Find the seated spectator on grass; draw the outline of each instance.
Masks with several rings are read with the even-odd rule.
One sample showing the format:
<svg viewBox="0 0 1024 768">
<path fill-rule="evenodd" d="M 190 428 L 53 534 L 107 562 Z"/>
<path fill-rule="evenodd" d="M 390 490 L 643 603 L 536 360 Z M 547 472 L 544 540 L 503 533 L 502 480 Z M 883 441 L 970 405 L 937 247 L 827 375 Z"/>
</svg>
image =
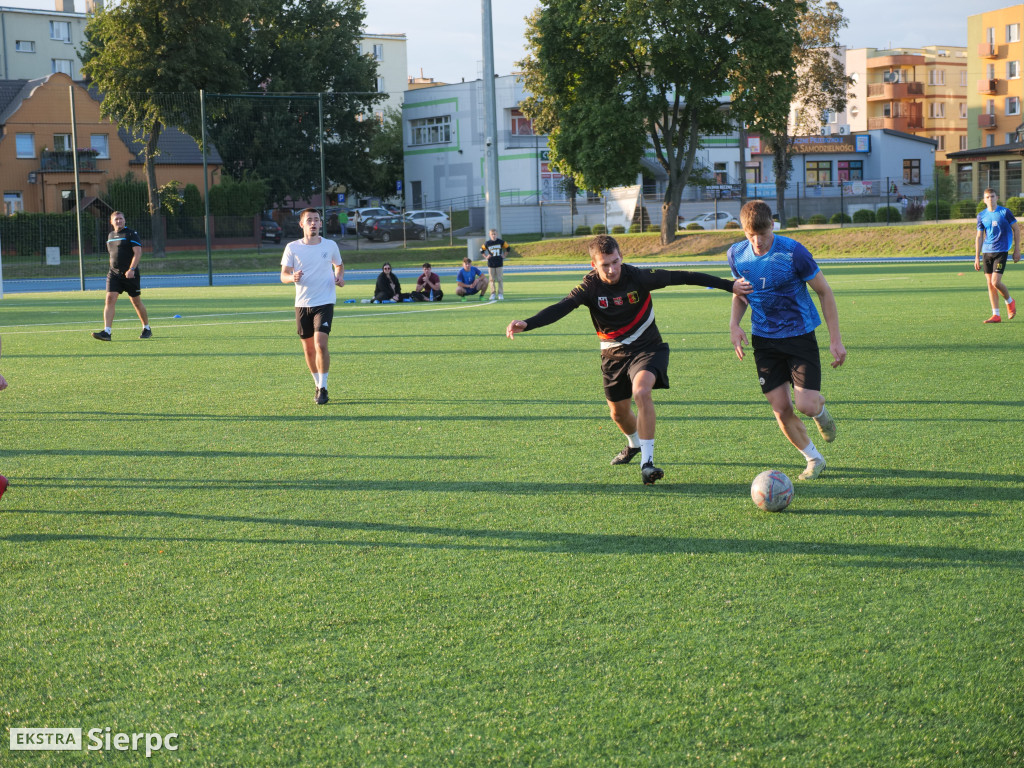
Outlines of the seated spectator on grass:
<svg viewBox="0 0 1024 768">
<path fill-rule="evenodd" d="M 441 289 L 439 276 L 433 273 L 430 263 L 423 263 L 423 273 L 418 277 L 417 281 L 416 290 L 410 294 L 413 299 L 417 301 L 440 301 L 443 297 L 443 293 Z"/>
<path fill-rule="evenodd" d="M 472 261 L 468 256 L 463 259 L 463 265 L 457 274 L 457 284 L 456 293 L 464 298 L 478 294 L 481 300 L 485 299 L 489 280 L 488 276 L 483 274 L 479 268 L 473 265 Z"/>
<path fill-rule="evenodd" d="M 388 300 L 398 302 L 408 298 L 408 294 L 402 294 L 399 280 L 393 272 L 390 263 L 386 262 L 382 266 L 382 271 L 377 279 L 373 298 L 374 302 L 381 303 Z"/>
</svg>

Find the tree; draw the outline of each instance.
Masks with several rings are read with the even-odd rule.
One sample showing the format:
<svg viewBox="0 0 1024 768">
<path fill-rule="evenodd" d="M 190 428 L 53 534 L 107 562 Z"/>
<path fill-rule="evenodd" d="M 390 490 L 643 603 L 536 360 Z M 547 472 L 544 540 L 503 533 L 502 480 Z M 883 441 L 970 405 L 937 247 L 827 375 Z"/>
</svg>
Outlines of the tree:
<svg viewBox="0 0 1024 768">
<path fill-rule="evenodd" d="M 786 225 L 785 192 L 792 170 L 792 136 L 818 135 L 828 111 L 841 112 L 846 109 L 847 91 L 852 82 L 846 73 L 838 41 L 839 31 L 848 24 L 838 3 L 833 0 L 808 0 L 799 17 L 799 40 L 792 52 L 795 76 L 787 88 L 782 81 L 768 92 L 760 94 L 756 99 L 745 99 L 740 110 L 741 117 L 745 112 L 750 129 L 760 132 L 772 151 L 776 190 L 776 209 L 782 225 Z"/>
<path fill-rule="evenodd" d="M 762 90 L 757 79 L 768 73 L 791 70 L 798 0 L 719 0 L 713 3 L 691 0 L 544 0 L 527 22 L 528 57 L 521 62 L 526 90 L 532 94 L 521 106 L 540 131 L 548 133 L 552 163 L 581 188 L 594 190 L 634 182 L 649 148 L 668 179 L 662 211 L 661 243 L 674 241 L 682 192 L 693 169 L 701 135 L 725 131 L 728 117 L 722 107 L 724 94 L 742 84 L 754 95 Z"/>
<path fill-rule="evenodd" d="M 245 0 L 219 0 L 214 4 L 204 0 L 124 0 L 91 16 L 86 29 L 87 38 L 81 53 L 83 74 L 104 94 L 100 112 L 145 142 L 144 156 L 154 254 L 160 257 L 164 253 L 163 216 L 154 167 L 159 139 L 164 126 L 173 125 L 196 137 L 198 110 L 179 95 L 196 93 L 200 89 L 233 89 L 241 85 L 241 70 L 234 55 L 240 41 L 244 39 Z M 179 98 L 165 98 L 164 94 L 178 94 Z"/>
<path fill-rule="evenodd" d="M 364 175 L 365 180 L 358 182 L 358 190 L 374 197 L 385 198 L 395 195 L 397 189 L 396 182 L 404 177 L 404 151 L 403 132 L 401 110 L 389 107 L 384 113 L 382 121 L 376 122 L 367 153 L 367 166 Z"/>
<path fill-rule="evenodd" d="M 244 89 L 251 98 L 226 97 L 210 99 L 210 138 L 223 159 L 225 173 L 237 179 L 255 175 L 267 181 L 270 202 L 305 199 L 320 188 L 320 104 L 323 108 L 325 164 L 329 181 L 358 187 L 370 181 L 371 170 L 366 152 L 380 125 L 371 119 L 373 107 L 387 95 L 376 91 L 376 64 L 372 56 L 359 54 L 358 42 L 362 35 L 364 12 L 361 0 L 314 0 L 298 3 L 288 0 L 249 0 L 248 33 L 237 54 L 243 73 Z"/>
</svg>

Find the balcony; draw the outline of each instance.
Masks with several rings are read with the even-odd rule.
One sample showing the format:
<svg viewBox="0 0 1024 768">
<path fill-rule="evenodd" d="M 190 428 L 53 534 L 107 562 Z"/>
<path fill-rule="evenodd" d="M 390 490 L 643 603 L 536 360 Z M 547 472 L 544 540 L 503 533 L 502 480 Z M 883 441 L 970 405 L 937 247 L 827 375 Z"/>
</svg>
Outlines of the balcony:
<svg viewBox="0 0 1024 768">
<path fill-rule="evenodd" d="M 895 68 L 920 66 L 926 63 L 925 56 L 920 54 L 891 54 L 889 55 L 871 57 L 866 60 L 866 69 L 871 70 L 881 68 Z"/>
<path fill-rule="evenodd" d="M 868 119 L 868 130 L 875 130 L 886 129 L 899 131 L 909 133 L 923 128 L 923 119 L 919 116 L 900 116 L 898 117 L 880 117 Z"/>
<path fill-rule="evenodd" d="M 867 101 L 884 100 L 899 100 L 923 96 L 924 90 L 924 82 L 898 82 L 894 83 L 874 83 L 868 85 Z"/>
<path fill-rule="evenodd" d="M 994 114 L 983 113 L 983 114 L 978 115 L 978 127 L 981 129 L 994 129 L 996 126 L 996 115 Z"/>
<path fill-rule="evenodd" d="M 998 47 L 995 43 L 979 43 L 978 54 L 980 58 L 998 58 Z"/>
<path fill-rule="evenodd" d="M 44 172 L 74 172 L 73 152 L 69 150 L 53 151 L 44 149 L 40 154 L 40 170 Z M 97 172 L 97 151 L 90 149 L 81 149 L 77 151 L 78 161 L 78 168 L 80 172 L 90 171 Z"/>
<path fill-rule="evenodd" d="M 977 81 L 977 89 L 979 94 L 992 94 L 996 93 L 997 79 L 989 79 L 981 79 Z"/>
</svg>

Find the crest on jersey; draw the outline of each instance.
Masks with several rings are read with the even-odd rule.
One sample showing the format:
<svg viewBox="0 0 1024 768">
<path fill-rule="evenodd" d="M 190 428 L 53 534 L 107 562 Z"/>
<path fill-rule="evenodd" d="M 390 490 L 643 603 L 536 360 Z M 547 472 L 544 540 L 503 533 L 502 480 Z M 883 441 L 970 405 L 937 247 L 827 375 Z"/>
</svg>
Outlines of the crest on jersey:
<svg viewBox="0 0 1024 768">
<path fill-rule="evenodd" d="M 619 296 L 615 296 L 614 298 L 613 296 L 613 303 L 617 306 L 623 306 L 624 302 L 623 297 Z"/>
<path fill-rule="evenodd" d="M 634 304 L 639 302 L 639 297 L 637 292 L 633 291 L 628 293 L 628 299 L 629 303 Z"/>
<path fill-rule="evenodd" d="M 598 304 L 599 308 L 603 309 L 607 309 L 609 306 L 609 302 L 607 297 L 598 297 Z"/>
</svg>

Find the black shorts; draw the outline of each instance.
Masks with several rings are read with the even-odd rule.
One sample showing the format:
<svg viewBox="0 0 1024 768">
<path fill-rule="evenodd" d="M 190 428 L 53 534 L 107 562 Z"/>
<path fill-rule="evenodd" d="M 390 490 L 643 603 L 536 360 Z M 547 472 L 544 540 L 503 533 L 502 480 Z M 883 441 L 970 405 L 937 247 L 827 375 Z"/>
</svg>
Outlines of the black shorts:
<svg viewBox="0 0 1024 768">
<path fill-rule="evenodd" d="M 669 345 L 663 342 L 656 347 L 625 356 L 603 357 L 601 366 L 606 399 L 612 403 L 632 398 L 632 380 L 642 371 L 651 371 L 655 376 L 654 389 L 669 388 L 668 372 L 669 354 Z"/>
<path fill-rule="evenodd" d="M 790 383 L 795 387 L 811 390 L 820 391 L 821 383 L 821 369 L 820 354 L 814 331 L 807 334 L 788 338 L 776 339 L 752 335 L 752 344 L 754 357 L 762 392 L 767 393 L 784 384 Z"/>
<path fill-rule="evenodd" d="M 295 307 L 298 335 L 304 339 L 313 337 L 316 332 L 324 333 L 329 335 L 331 324 L 333 320 L 334 304 L 312 307 Z"/>
<path fill-rule="evenodd" d="M 986 274 L 1003 274 L 1005 269 L 1008 252 L 982 253 L 983 269 Z"/>
<path fill-rule="evenodd" d="M 138 297 L 141 293 L 141 274 L 136 269 L 134 278 L 130 279 L 126 278 L 122 273 L 109 269 L 106 280 L 106 289 L 107 293 L 114 292 L 119 294 L 126 293 L 131 297 Z"/>
</svg>

